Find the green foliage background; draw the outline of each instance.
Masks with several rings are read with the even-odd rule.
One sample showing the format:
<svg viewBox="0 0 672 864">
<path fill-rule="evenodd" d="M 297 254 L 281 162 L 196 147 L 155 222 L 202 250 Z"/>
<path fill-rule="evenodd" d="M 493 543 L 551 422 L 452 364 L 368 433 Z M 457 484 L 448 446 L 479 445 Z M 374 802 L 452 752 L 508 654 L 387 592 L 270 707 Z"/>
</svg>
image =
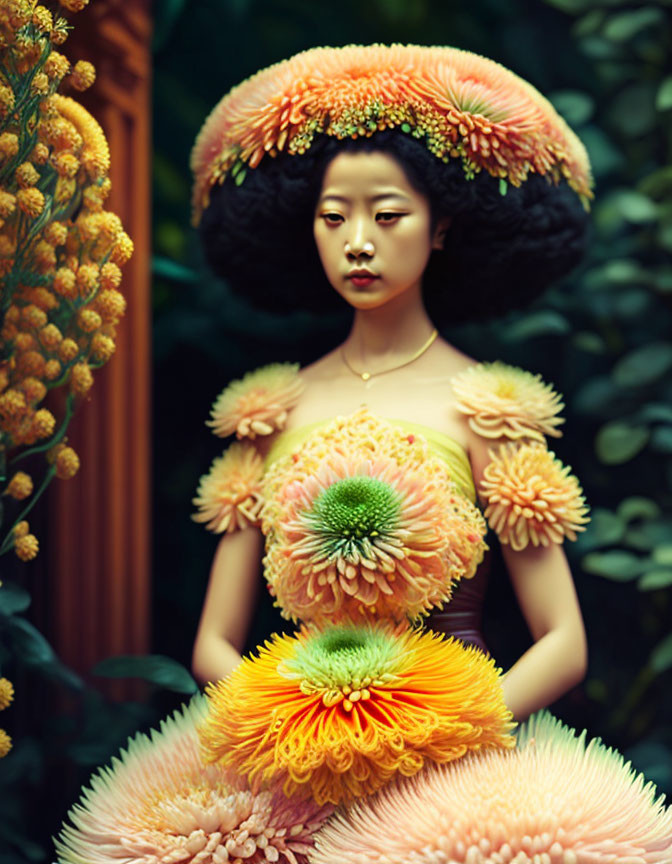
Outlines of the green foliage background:
<svg viewBox="0 0 672 864">
<path fill-rule="evenodd" d="M 154 194 L 155 485 L 154 652 L 177 660 L 110 658 L 95 671 L 114 677 L 134 674 L 152 683 L 146 701 L 112 705 L 59 662 L 41 635 L 21 614 L 30 614 L 28 594 L 20 587 L 3 592 L 0 613 L 6 638 L 3 659 L 23 653 L 24 662 L 2 671 L 17 684 L 17 703 L 0 718 L 15 738 L 15 748 L 0 764 L 0 864 L 53 860 L 50 840 L 89 774 L 112 755 L 133 731 L 155 724 L 194 687 L 186 671 L 216 539 L 189 520 L 196 482 L 222 448 L 204 426 L 213 399 L 228 381 L 263 363 L 279 360 L 311 361 L 343 336 L 348 320 L 325 321 L 297 312 L 281 322 L 246 306 L 206 272 L 190 220 L 189 150 L 205 116 L 228 89 L 258 69 L 315 45 L 382 42 L 455 45 L 494 58 L 531 82 L 549 97 L 587 144 L 595 172 L 596 196 L 590 252 L 581 268 L 529 309 L 492 324 L 458 328 L 444 335 L 479 360 L 500 359 L 539 372 L 565 394 L 567 423 L 556 453 L 577 472 L 593 510 L 592 528 L 568 549 L 589 635 L 590 665 L 587 680 L 554 708 L 561 717 L 616 746 L 668 794 L 672 791 L 672 707 L 670 703 L 672 564 L 672 171 L 672 69 L 668 57 L 672 33 L 670 5 L 602 0 L 473 0 L 468 4 L 438 0 L 343 0 L 330 4 L 293 0 L 155 0 Z M 498 661 L 508 666 L 530 641 L 504 575 L 495 567 L 486 615 L 487 634 Z M 250 647 L 284 625 L 262 592 Z M 29 716 L 18 708 L 20 692 L 40 693 Z"/>
</svg>

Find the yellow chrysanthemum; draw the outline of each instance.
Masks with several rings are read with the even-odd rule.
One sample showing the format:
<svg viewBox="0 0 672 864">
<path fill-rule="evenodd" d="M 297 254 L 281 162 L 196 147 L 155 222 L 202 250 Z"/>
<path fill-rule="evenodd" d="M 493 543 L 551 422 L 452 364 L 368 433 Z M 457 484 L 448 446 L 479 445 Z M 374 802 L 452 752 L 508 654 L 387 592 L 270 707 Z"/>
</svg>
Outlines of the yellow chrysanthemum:
<svg viewBox="0 0 672 864">
<path fill-rule="evenodd" d="M 14 696 L 14 688 L 10 680 L 4 677 L 0 677 L 0 711 L 5 709 L 12 703 Z"/>
<path fill-rule="evenodd" d="M 304 630 L 296 636 L 275 635 L 255 658 L 246 658 L 229 677 L 207 687 L 211 710 L 201 732 L 205 760 L 229 766 L 248 777 L 250 782 L 279 780 L 288 796 L 313 797 L 318 803 L 346 801 L 375 791 L 397 774 L 414 775 L 428 761 L 443 763 L 462 757 L 467 751 L 513 746 L 511 714 L 505 706 L 495 662 L 478 650 L 436 634 L 369 626 L 349 626 L 311 635 Z"/>
<path fill-rule="evenodd" d="M 80 60 L 76 62 L 69 77 L 69 82 L 77 90 L 82 91 L 89 88 L 94 83 L 96 75 L 95 68 L 89 61 Z"/>
<path fill-rule="evenodd" d="M 85 362 L 76 363 L 72 368 L 71 373 L 71 386 L 72 392 L 79 396 L 83 396 L 87 394 L 93 385 L 93 377 L 89 365 Z"/>
<path fill-rule="evenodd" d="M 10 751 L 12 747 L 12 741 L 11 737 L 7 734 L 5 730 L 0 728 L 0 758 L 4 758 Z"/>
<path fill-rule="evenodd" d="M 15 177 L 18 184 L 21 188 L 25 188 L 35 186 L 39 180 L 39 175 L 32 163 L 27 161 L 20 164 L 15 171 Z"/>
<path fill-rule="evenodd" d="M 36 557 L 39 551 L 39 542 L 36 536 L 31 534 L 27 534 L 15 539 L 14 549 L 15 553 L 20 560 L 24 562 L 28 562 Z"/>
<path fill-rule="evenodd" d="M 241 379 L 234 381 L 223 390 L 212 407 L 211 418 L 207 423 L 219 437 L 227 437 L 235 432 L 238 438 L 264 436 L 284 428 L 289 411 L 295 406 L 305 386 L 298 374 L 298 364 L 285 363 L 268 365 L 248 373 Z"/>
<path fill-rule="evenodd" d="M 65 267 L 61 267 L 55 273 L 52 285 L 54 291 L 61 296 L 71 300 L 77 298 L 76 275 L 70 268 Z"/>
<path fill-rule="evenodd" d="M 263 469 L 263 460 L 253 445 L 234 442 L 222 456 L 214 460 L 208 474 L 202 477 L 195 497 L 192 503 L 199 508 L 199 512 L 191 516 L 194 521 L 207 523 L 206 528 L 216 533 L 231 532 L 259 523 L 261 509 L 263 505 L 262 487 Z"/>
<path fill-rule="evenodd" d="M 8 484 L 4 493 L 17 500 L 22 500 L 30 496 L 33 490 L 33 482 L 31 477 L 26 472 L 20 471 L 14 474 Z"/>
<path fill-rule="evenodd" d="M 19 189 L 17 193 L 16 198 L 19 207 L 28 217 L 33 219 L 40 215 L 44 208 L 45 200 L 43 193 L 34 186 L 29 188 Z"/>
<path fill-rule="evenodd" d="M 56 475 L 59 479 L 69 479 L 76 475 L 80 466 L 80 460 L 78 455 L 72 447 L 64 446 L 59 449 L 55 459 Z"/>
<path fill-rule="evenodd" d="M 195 224 L 209 201 L 210 188 L 231 173 L 244 178 L 245 166 L 256 167 L 265 156 L 284 151 L 297 155 L 307 151 L 318 133 L 340 138 L 370 136 L 381 130 L 397 127 L 424 140 L 430 152 L 442 159 L 460 158 L 469 177 L 483 170 L 518 187 L 532 172 L 548 176 L 557 183 L 564 178 L 585 203 L 592 196 L 590 167 L 585 148 L 548 101 L 529 84 L 494 61 L 456 48 L 407 45 L 351 45 L 340 48 L 314 48 L 263 70 L 235 88 L 220 101 L 204 123 L 192 151 L 191 165 L 195 175 L 193 202 Z"/>
<path fill-rule="evenodd" d="M 487 503 L 485 516 L 501 541 L 516 550 L 522 550 L 531 543 L 535 546 L 547 546 L 551 543 L 561 543 L 565 537 L 575 541 L 577 531 L 585 531 L 588 510 L 578 481 L 558 459 L 542 445 L 509 443 L 501 447 L 498 452 L 488 451 L 492 461 L 486 467 L 480 487 L 481 495 Z"/>
<path fill-rule="evenodd" d="M 116 344 L 112 338 L 100 332 L 93 335 L 91 343 L 91 350 L 93 358 L 99 362 L 107 362 L 113 355 L 116 349 Z"/>
<path fill-rule="evenodd" d="M 512 439 L 531 438 L 542 442 L 546 436 L 560 437 L 561 433 L 557 428 L 565 419 L 557 416 L 564 406 L 559 395 L 537 375 L 499 362 L 473 365 L 453 378 L 451 383 L 457 398 L 456 407 L 469 417 L 469 425 L 478 435 L 492 439 L 502 437 Z"/>
</svg>

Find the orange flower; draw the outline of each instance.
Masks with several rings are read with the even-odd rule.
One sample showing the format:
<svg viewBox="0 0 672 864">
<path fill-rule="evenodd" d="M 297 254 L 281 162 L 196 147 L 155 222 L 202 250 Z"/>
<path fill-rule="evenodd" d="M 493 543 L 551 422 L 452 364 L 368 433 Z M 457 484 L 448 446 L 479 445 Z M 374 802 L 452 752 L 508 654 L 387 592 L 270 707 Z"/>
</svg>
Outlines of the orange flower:
<svg viewBox="0 0 672 864">
<path fill-rule="evenodd" d="M 95 300 L 95 307 L 104 322 L 115 324 L 124 313 L 126 308 L 126 302 L 125 298 L 121 292 L 114 290 L 103 290 L 97 296 Z"/>
<path fill-rule="evenodd" d="M 58 351 L 59 357 L 64 363 L 68 363 L 75 359 L 79 353 L 79 347 L 75 341 L 70 338 L 65 338 L 60 344 Z"/>
<path fill-rule="evenodd" d="M 478 650 L 436 634 L 378 626 L 336 628 L 311 636 L 306 630 L 295 636 L 277 635 L 260 650 L 258 658 L 245 658 L 229 677 L 207 687 L 211 713 L 200 731 L 205 759 L 237 770 L 253 781 L 282 780 L 285 793 L 302 799 L 312 795 L 318 803 L 340 803 L 375 791 L 398 774 L 413 775 L 428 761 L 449 762 L 472 750 L 513 746 L 511 714 L 505 707 L 495 662 Z"/>
<path fill-rule="evenodd" d="M 547 546 L 551 543 L 562 543 L 565 536 L 575 541 L 577 531 L 585 531 L 588 510 L 578 481 L 558 459 L 542 445 L 510 443 L 501 447 L 497 453 L 489 451 L 491 461 L 485 469 L 479 490 L 487 504 L 485 516 L 502 543 L 509 544 L 515 550 L 523 550 L 530 543 L 535 546 Z"/>
<path fill-rule="evenodd" d="M 15 175 L 18 184 L 22 189 L 36 185 L 39 180 L 39 175 L 33 165 L 28 161 L 22 163 L 16 168 Z"/>
<path fill-rule="evenodd" d="M 564 406 L 559 395 L 537 375 L 499 362 L 487 364 L 483 363 L 472 366 L 453 378 L 451 384 L 457 397 L 456 408 L 469 417 L 469 425 L 479 435 L 488 438 L 506 437 L 511 439 L 530 438 L 544 442 L 544 435 L 560 437 L 561 433 L 556 427 L 564 422 L 564 418 L 556 416 Z"/>
<path fill-rule="evenodd" d="M 94 334 L 91 343 L 91 349 L 92 355 L 97 362 L 106 362 L 111 358 L 115 351 L 116 347 L 114 340 L 105 334 L 99 332 Z"/>
<path fill-rule="evenodd" d="M 397 127 L 424 140 L 429 150 L 441 159 L 460 157 L 469 177 L 482 170 L 519 186 L 531 172 L 549 176 L 556 183 L 565 178 L 585 203 L 592 197 L 590 168 L 585 148 L 547 100 L 529 84 L 495 62 L 466 51 L 410 45 L 351 45 L 340 48 L 314 48 L 261 71 L 228 93 L 211 112 L 198 135 L 190 159 L 195 178 L 193 201 L 195 225 L 209 200 L 210 187 L 244 166 L 256 167 L 265 155 L 285 151 L 299 155 L 307 150 L 318 133 L 340 138 L 370 136 L 383 129 Z"/>
<path fill-rule="evenodd" d="M 227 437 L 235 432 L 238 438 L 264 436 L 284 427 L 289 412 L 297 403 L 304 386 L 298 374 L 298 364 L 272 364 L 247 373 L 242 379 L 234 381 L 225 388 L 215 402 L 211 411 L 211 419 L 207 423 L 219 437 Z"/>
<path fill-rule="evenodd" d="M 228 532 L 230 533 L 248 526 L 258 524 L 263 501 L 261 490 L 261 483 L 263 475 L 263 460 L 253 445 L 234 442 L 222 456 L 214 460 L 208 474 L 201 478 L 197 492 L 197 496 L 192 502 L 200 511 L 191 517 L 195 522 L 205 522 L 207 529 L 217 533 Z"/>
</svg>

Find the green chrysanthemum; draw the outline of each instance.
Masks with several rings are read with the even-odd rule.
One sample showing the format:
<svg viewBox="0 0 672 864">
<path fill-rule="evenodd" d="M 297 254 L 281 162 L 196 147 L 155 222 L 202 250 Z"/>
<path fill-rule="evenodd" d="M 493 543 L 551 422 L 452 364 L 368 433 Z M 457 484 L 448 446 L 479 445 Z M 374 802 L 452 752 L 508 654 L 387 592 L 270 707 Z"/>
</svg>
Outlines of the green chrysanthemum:
<svg viewBox="0 0 672 864">
<path fill-rule="evenodd" d="M 312 508 L 302 516 L 301 520 L 314 534 L 314 551 L 321 547 L 328 555 L 364 559 L 370 561 L 375 560 L 375 553 L 372 548 L 374 538 L 390 543 L 399 524 L 402 497 L 387 483 L 370 476 L 347 477 L 333 484 L 318 496 Z"/>
<path fill-rule="evenodd" d="M 393 670 L 398 669 L 400 660 L 400 642 L 387 631 L 368 626 L 341 626 L 321 633 L 306 641 L 297 643 L 294 655 L 283 662 L 279 670 L 282 675 L 290 679 L 299 681 L 302 694 L 322 692 L 324 705 L 334 704 L 344 698 L 354 701 L 369 698 L 369 686 L 381 687 L 390 684 L 398 678 Z"/>
</svg>

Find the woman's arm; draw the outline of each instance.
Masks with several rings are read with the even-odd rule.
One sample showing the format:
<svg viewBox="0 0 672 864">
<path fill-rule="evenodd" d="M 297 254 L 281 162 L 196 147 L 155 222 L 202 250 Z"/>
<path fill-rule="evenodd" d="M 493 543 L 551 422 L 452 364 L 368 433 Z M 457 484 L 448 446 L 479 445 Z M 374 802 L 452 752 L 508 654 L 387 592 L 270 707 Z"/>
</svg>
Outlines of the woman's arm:
<svg viewBox="0 0 672 864">
<path fill-rule="evenodd" d="M 503 555 L 519 604 L 532 636 L 535 642 L 504 675 L 503 685 L 506 704 L 512 711 L 516 720 L 522 721 L 530 714 L 548 705 L 559 698 L 584 678 L 587 664 L 587 648 L 585 630 L 571 574 L 562 546 L 553 543 L 548 547 L 535 547 L 531 545 L 520 552 L 502 543 Z M 497 448 L 504 440 L 491 441 L 470 433 L 469 452 L 477 489 L 490 458 L 487 450 Z"/>
<path fill-rule="evenodd" d="M 218 680 L 229 674 L 239 663 L 257 592 L 259 564 L 262 555 L 263 537 L 259 529 L 251 527 L 223 537 L 218 546 L 211 569 L 208 587 L 194 646 L 192 658 L 192 670 L 199 683 Z"/>
</svg>

